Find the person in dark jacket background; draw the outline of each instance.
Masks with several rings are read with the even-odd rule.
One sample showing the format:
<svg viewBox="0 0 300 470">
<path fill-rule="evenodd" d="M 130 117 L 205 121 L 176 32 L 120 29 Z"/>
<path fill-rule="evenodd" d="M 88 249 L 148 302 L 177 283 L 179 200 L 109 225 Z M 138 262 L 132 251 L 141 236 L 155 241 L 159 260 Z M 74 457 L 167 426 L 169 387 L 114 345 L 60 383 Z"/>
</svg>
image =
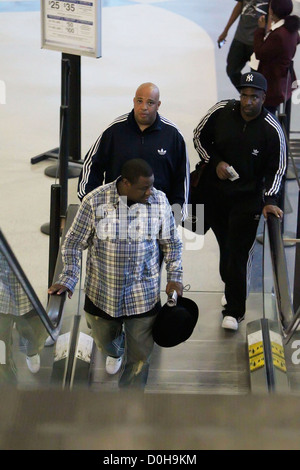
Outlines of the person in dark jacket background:
<svg viewBox="0 0 300 470">
<path fill-rule="evenodd" d="M 222 327 L 226 329 L 237 330 L 239 322 L 243 320 L 245 314 L 254 244 L 261 213 L 266 217 L 270 212 L 281 219 L 284 213 L 277 204 L 286 167 L 286 143 L 282 129 L 277 119 L 263 107 L 267 86 L 265 78 L 258 72 L 250 72 L 243 75 L 240 84 L 240 101 L 226 100 L 215 104 L 202 119 L 194 131 L 194 144 L 201 160 L 207 164 L 201 179 L 205 218 L 205 224 L 210 226 L 216 237 L 220 251 L 220 275 L 225 285 L 225 298 L 221 300 L 224 307 Z"/>
<path fill-rule="evenodd" d="M 218 38 L 219 48 L 226 39 L 229 31 L 231 27 L 238 18 L 238 23 L 227 57 L 227 61 L 226 72 L 233 85 L 237 88 L 239 86 L 243 69 L 249 60 L 253 52 L 253 44 L 254 32 L 257 26 L 257 21 L 260 15 L 267 15 L 269 0 L 236 0 L 235 6 L 223 31 Z"/>
<path fill-rule="evenodd" d="M 289 137 L 291 109 L 291 97 L 296 76 L 293 65 L 293 61 L 299 41 L 299 35 L 298 31 L 300 26 L 299 17 L 291 14 L 293 10 L 293 4 L 292 0 L 271 0 L 270 5 L 270 14 L 272 21 L 271 29 L 266 32 L 265 29 L 266 24 L 265 17 L 261 16 L 258 21 L 258 27 L 254 35 L 254 50 L 256 57 L 259 61 L 258 71 L 264 75 L 268 84 L 268 89 L 266 94 L 265 107 L 274 114 L 279 110 L 279 106 L 283 103 L 286 116 L 285 127 Z"/>
<path fill-rule="evenodd" d="M 80 200 L 88 193 L 102 184 L 114 181 L 119 175 L 123 165 L 128 159 L 139 158 L 144 159 L 152 167 L 155 177 L 154 186 L 165 193 L 171 205 L 181 205 L 182 220 L 187 214 L 187 208 L 189 193 L 189 162 L 184 138 L 174 123 L 158 114 L 158 110 L 161 104 L 159 89 L 154 83 L 143 83 L 138 87 L 133 101 L 135 106 L 132 111 L 117 118 L 97 139 L 88 152 L 84 160 L 83 168 L 79 177 L 78 190 L 78 196 Z"/>
</svg>

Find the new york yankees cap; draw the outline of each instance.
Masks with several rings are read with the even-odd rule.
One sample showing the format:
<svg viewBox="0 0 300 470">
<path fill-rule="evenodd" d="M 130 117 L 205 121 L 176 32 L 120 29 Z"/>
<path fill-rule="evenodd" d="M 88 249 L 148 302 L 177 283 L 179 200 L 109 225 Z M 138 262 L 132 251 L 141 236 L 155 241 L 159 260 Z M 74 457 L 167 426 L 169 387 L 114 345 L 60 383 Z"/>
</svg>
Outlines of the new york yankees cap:
<svg viewBox="0 0 300 470">
<path fill-rule="evenodd" d="M 238 88 L 240 89 L 245 87 L 249 87 L 263 90 L 265 93 L 267 90 L 267 82 L 264 76 L 261 74 L 257 72 L 252 71 L 242 75 L 240 84 Z"/>
</svg>

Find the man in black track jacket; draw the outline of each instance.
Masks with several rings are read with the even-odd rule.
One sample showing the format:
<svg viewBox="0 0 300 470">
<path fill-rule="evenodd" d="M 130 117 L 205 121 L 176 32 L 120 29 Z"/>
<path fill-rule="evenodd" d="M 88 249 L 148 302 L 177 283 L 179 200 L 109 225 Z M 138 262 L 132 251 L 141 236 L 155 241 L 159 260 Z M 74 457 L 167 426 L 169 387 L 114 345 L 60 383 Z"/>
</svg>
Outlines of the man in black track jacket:
<svg viewBox="0 0 300 470">
<path fill-rule="evenodd" d="M 187 211 L 189 184 L 189 164 L 185 141 L 175 124 L 158 114 L 158 110 L 161 103 L 159 97 L 159 90 L 157 86 L 151 83 L 144 83 L 138 87 L 134 99 L 134 107 L 132 111 L 117 118 L 98 138 L 86 155 L 78 186 L 78 196 L 80 200 L 88 193 L 102 184 L 114 181 L 120 174 L 121 168 L 126 161 L 133 158 L 141 158 L 147 161 L 154 173 L 154 187 L 162 191 L 166 194 L 170 204 L 180 204 L 182 217 L 185 218 Z"/>
<path fill-rule="evenodd" d="M 194 131 L 194 144 L 201 160 L 207 164 L 201 179 L 203 200 L 205 207 L 205 225 L 213 230 L 220 248 L 220 275 L 225 284 L 225 297 L 221 300 L 224 307 L 222 328 L 237 330 L 239 322 L 244 318 L 248 291 L 252 258 L 258 224 L 262 212 L 265 218 L 269 212 L 281 218 L 283 213 L 277 204 L 286 168 L 286 144 L 283 132 L 278 120 L 263 107 L 267 85 L 265 78 L 257 72 L 250 72 L 242 76 L 240 88 L 240 101 L 222 101 L 213 106 L 203 118 Z"/>
</svg>

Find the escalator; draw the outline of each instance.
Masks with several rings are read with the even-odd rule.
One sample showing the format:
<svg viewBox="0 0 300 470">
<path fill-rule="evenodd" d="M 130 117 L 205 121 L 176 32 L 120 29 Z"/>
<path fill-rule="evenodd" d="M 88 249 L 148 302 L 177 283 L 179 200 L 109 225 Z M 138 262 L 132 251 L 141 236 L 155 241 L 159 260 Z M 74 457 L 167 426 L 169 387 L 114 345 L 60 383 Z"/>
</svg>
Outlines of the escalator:
<svg viewBox="0 0 300 470">
<path fill-rule="evenodd" d="M 108 376 L 105 370 L 105 361 L 101 353 L 97 351 L 90 335 L 90 331 L 86 323 L 83 310 L 84 296 L 81 279 L 71 299 L 65 299 L 65 296 L 50 296 L 46 311 L 42 306 L 3 235 L 0 233 L 2 259 L 8 260 L 10 273 L 19 283 L 25 299 L 33 305 L 35 314 L 41 326 L 42 333 L 46 346 L 40 351 L 41 367 L 38 373 L 32 375 L 26 364 L 26 339 L 22 338 L 15 327 L 12 331 L 13 341 L 13 358 L 11 366 L 13 373 L 13 380 L 3 379 L 4 382 L 17 384 L 20 389 L 43 389 L 49 387 L 63 389 L 88 389 L 93 392 L 117 390 L 117 376 Z M 238 334 L 233 336 L 219 327 L 220 297 L 215 293 L 190 291 L 186 294 L 200 306 L 199 321 L 191 338 L 175 348 L 163 349 L 155 345 L 152 358 L 146 393 L 197 393 L 244 394 L 249 392 L 249 377 L 245 344 L 245 325 L 242 326 Z M 256 294 L 251 298 L 249 315 L 255 318 L 259 309 L 260 300 Z M 62 241 L 77 211 L 78 206 L 70 206 L 64 231 L 62 235 Z M 55 280 L 61 269 L 61 257 L 59 251 L 54 276 Z M 162 303 L 166 300 L 162 291 Z"/>
<path fill-rule="evenodd" d="M 1 381 L 1 398 L 5 406 L 0 407 L 0 449 L 48 449 L 75 450 L 86 449 L 106 451 L 108 459 L 112 454 L 107 449 L 117 450 L 132 449 L 143 450 L 158 449 L 169 449 L 169 459 L 173 450 L 183 450 L 187 459 L 189 448 L 195 453 L 195 449 L 298 449 L 299 417 L 299 354 L 292 348 L 295 343 L 300 350 L 300 340 L 297 326 L 300 314 L 292 311 L 280 224 L 271 218 L 268 224 L 264 248 L 264 292 L 250 294 L 247 305 L 247 322 L 242 323 L 238 332 L 234 333 L 220 329 L 220 293 L 188 291 L 186 295 L 198 303 L 200 312 L 198 324 L 189 340 L 174 348 L 154 348 L 147 387 L 144 395 L 124 392 L 120 401 L 117 384 L 117 377 L 106 375 L 104 357 L 95 349 L 83 311 L 84 297 L 81 280 L 71 300 L 52 295 L 45 310 L 40 303 L 1 232 L 0 251 L 33 307 L 48 337 L 44 348 L 41 352 L 41 370 L 33 375 L 26 366 L 26 345 L 14 327 L 12 334 L 16 383 Z M 245 340 L 261 322 L 267 323 L 267 332 L 275 327 L 283 345 L 286 370 L 278 368 L 271 349 L 265 355 L 265 363 L 270 362 L 269 366 L 251 369 L 250 344 Z M 62 240 L 77 210 L 76 206 L 69 208 Z M 54 278 L 61 269 L 61 260 L 59 252 Z M 5 365 L 0 348 L 1 360 L 0 369 Z M 149 458 L 147 451 L 140 459 Z M 268 351 L 263 343 L 262 352 Z M 152 460 L 155 451 L 151 450 Z"/>
<path fill-rule="evenodd" d="M 48 344 L 55 344 L 61 335 L 69 331 L 73 320 L 73 310 L 71 315 L 65 311 L 65 295 L 49 297 L 46 309 L 42 305 L 4 235 L 0 229 L 0 361 L 0 385 L 14 385 L 21 389 L 42 389 L 54 386 L 62 387 L 64 380 L 64 371 L 60 375 L 54 373 L 56 360 L 56 353 L 53 348 L 44 347 Z M 70 206 L 64 230 L 62 234 L 63 239 L 77 211 L 77 207 Z M 40 367 L 36 370 L 28 365 L 28 357 L 40 356 Z M 61 270 L 61 258 L 59 253 L 56 264 L 55 275 Z"/>
<path fill-rule="evenodd" d="M 298 333 L 291 325 L 295 323 L 298 316 L 294 314 L 291 297 L 280 221 L 272 216 L 265 222 L 263 256 L 263 285 L 262 292 L 251 293 L 248 299 L 246 320 L 241 323 L 237 333 L 220 329 L 220 294 L 190 290 L 185 294 L 199 305 L 199 319 L 192 336 L 185 342 L 173 348 L 162 348 L 155 345 L 151 360 L 148 380 L 145 393 L 171 393 L 248 395 L 249 392 L 262 394 L 277 393 L 289 393 L 291 389 L 289 374 L 293 367 L 291 347 Z M 88 388 L 92 391 L 114 391 L 118 389 L 116 376 L 109 376 L 105 370 L 105 358 L 93 345 L 91 349 L 91 361 L 88 375 L 89 379 Z M 81 322 L 82 343 L 87 344 L 86 338 L 90 337 L 84 317 Z M 74 380 L 74 386 L 80 386 L 81 382 Z M 293 374 L 300 377 L 295 368 Z M 165 294 L 161 293 L 163 304 Z M 297 393 L 297 385 L 292 390 Z M 82 353 L 77 354 L 77 358 L 81 357 Z"/>
<path fill-rule="evenodd" d="M 295 324 L 300 314 L 294 315 L 290 294 L 284 250 L 282 243 L 280 223 L 271 216 L 265 229 L 263 292 L 250 294 L 247 304 L 247 321 L 241 322 L 238 333 L 220 329 L 220 295 L 213 292 L 189 291 L 185 294 L 197 303 L 200 311 L 198 322 L 192 336 L 185 342 L 174 348 L 160 348 L 155 344 L 145 393 L 181 393 L 247 395 L 249 391 L 263 393 L 278 391 L 285 393 L 289 391 L 288 368 L 292 369 L 293 380 L 297 391 L 298 374 L 293 365 L 295 353 L 292 348 L 297 344 L 298 333 Z M 86 389 L 97 392 L 114 391 L 118 389 L 116 376 L 110 376 L 106 373 L 104 356 L 95 348 L 83 311 L 84 296 L 82 276 L 71 300 L 61 296 L 50 296 L 46 311 L 42 306 L 4 237 L 0 231 L 1 277 L 1 302 L 9 304 L 4 286 L 12 287 L 11 316 L 16 315 L 11 330 L 11 339 L 6 338 L 6 344 L 12 343 L 5 353 L 5 341 L 0 342 L 2 381 L 16 384 L 22 388 L 39 388 L 55 387 L 65 389 Z M 32 322 L 33 315 L 39 324 L 39 331 L 47 345 L 41 351 L 41 369 L 36 375 L 29 371 L 26 362 L 28 339 L 19 334 L 17 305 L 30 312 L 28 323 Z M 69 207 L 62 242 L 79 207 L 75 205 Z M 59 250 L 54 275 L 54 280 L 63 267 Z M 12 289 L 13 284 L 18 286 L 18 295 L 24 297 L 23 302 L 16 303 L 16 290 Z M 6 312 L 2 309 L 1 319 L 7 318 Z M 264 340 L 268 342 L 269 352 L 265 349 Z M 270 327 L 272 337 L 266 340 Z M 162 303 L 166 300 L 162 291 Z M 268 371 L 267 362 L 271 364 Z"/>
<path fill-rule="evenodd" d="M 29 370 L 27 365 L 28 357 L 38 358 L 47 337 L 50 334 L 54 341 L 58 335 L 61 316 L 52 321 L 44 309 L 12 252 L 2 232 L 0 232 L 0 312 L 0 383 L 27 387 L 44 385 L 49 383 L 49 371 L 52 365 L 46 358 L 45 365 L 39 372 L 37 362 L 33 374 Z M 62 309 L 58 307 L 58 311 L 62 314 Z"/>
</svg>

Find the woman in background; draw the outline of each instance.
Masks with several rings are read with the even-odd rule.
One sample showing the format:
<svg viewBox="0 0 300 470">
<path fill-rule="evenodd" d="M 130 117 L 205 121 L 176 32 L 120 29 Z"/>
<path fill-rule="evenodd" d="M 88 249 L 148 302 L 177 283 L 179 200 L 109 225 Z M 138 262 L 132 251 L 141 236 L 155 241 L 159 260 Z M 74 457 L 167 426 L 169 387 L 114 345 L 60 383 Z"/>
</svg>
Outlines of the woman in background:
<svg viewBox="0 0 300 470">
<path fill-rule="evenodd" d="M 279 105 L 284 104 L 283 112 L 286 116 L 285 122 L 285 126 L 287 137 L 289 137 L 291 108 L 291 99 L 293 88 L 297 88 L 293 83 L 296 79 L 293 63 L 293 59 L 295 55 L 297 46 L 300 40 L 298 31 L 300 24 L 299 17 L 295 15 L 291 15 L 293 8 L 293 4 L 292 0 L 271 0 L 269 12 L 271 17 L 271 28 L 266 33 L 266 21 L 264 16 L 261 16 L 258 21 L 258 28 L 255 32 L 254 37 L 254 50 L 256 57 L 259 61 L 258 72 L 264 75 L 268 83 L 268 89 L 264 105 L 270 112 L 275 113 L 279 111 Z"/>
</svg>

